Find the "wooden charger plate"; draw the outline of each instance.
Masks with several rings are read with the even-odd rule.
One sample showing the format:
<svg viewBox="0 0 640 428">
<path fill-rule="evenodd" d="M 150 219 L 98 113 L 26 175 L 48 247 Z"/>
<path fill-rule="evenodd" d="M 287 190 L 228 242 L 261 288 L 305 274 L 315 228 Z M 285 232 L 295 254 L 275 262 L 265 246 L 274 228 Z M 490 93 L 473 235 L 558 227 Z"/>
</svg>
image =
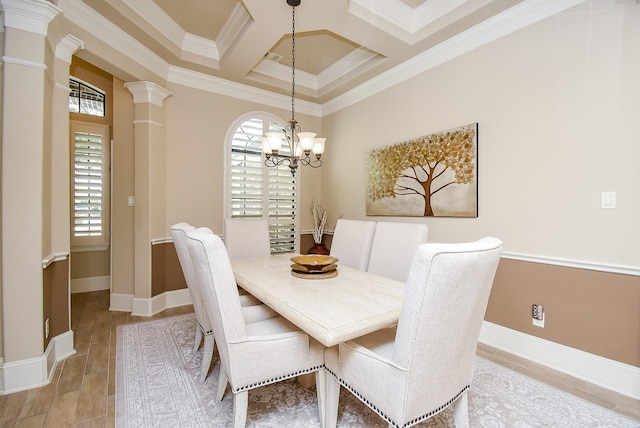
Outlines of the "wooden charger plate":
<svg viewBox="0 0 640 428">
<path fill-rule="evenodd" d="M 323 279 L 332 278 L 338 275 L 338 271 L 339 270 L 335 269 L 331 271 L 318 273 L 300 272 L 293 270 L 291 271 L 291 275 L 298 278 L 307 279 Z"/>
</svg>

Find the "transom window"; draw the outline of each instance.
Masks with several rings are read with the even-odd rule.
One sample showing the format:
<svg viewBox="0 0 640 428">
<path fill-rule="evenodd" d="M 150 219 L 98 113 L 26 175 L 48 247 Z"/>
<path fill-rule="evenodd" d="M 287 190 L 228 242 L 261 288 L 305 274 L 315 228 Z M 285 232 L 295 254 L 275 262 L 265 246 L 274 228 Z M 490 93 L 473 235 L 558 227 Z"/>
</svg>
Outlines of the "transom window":
<svg viewBox="0 0 640 428">
<path fill-rule="evenodd" d="M 283 126 L 278 119 L 267 114 L 256 114 L 240 121 L 233 133 L 229 146 L 227 193 L 227 216 L 234 218 L 268 218 L 270 226 L 271 253 L 286 252 L 296 252 L 298 247 L 298 211 L 297 178 L 293 177 L 288 166 L 269 168 L 264 166 L 261 148 L 261 140 L 266 131 L 283 130 Z M 283 147 L 281 154 L 287 154 L 288 148 Z"/>
<path fill-rule="evenodd" d="M 105 93 L 101 90 L 79 80 L 74 78 L 69 78 L 69 85 L 70 90 L 69 101 L 69 111 L 72 112 L 96 116 L 105 116 Z"/>
</svg>

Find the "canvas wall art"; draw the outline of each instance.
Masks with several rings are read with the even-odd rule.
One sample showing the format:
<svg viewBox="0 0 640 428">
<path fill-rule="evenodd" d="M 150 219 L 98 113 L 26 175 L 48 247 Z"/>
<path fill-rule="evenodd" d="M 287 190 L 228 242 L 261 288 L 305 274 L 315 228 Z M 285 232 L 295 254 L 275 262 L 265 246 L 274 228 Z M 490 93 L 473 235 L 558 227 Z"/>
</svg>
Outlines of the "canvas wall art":
<svg viewBox="0 0 640 428">
<path fill-rule="evenodd" d="M 448 130 L 434 133 L 385 147 L 375 149 L 368 152 L 366 160 L 366 214 L 373 216 L 417 216 L 440 217 L 478 217 L 477 178 L 478 123 L 474 123 Z"/>
</svg>

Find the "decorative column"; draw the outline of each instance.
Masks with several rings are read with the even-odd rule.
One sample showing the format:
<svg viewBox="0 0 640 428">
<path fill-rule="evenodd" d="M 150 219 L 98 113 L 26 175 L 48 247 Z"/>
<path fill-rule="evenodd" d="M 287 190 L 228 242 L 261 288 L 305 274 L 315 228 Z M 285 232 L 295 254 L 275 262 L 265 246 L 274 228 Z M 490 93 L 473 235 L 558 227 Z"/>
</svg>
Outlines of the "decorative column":
<svg viewBox="0 0 640 428">
<path fill-rule="evenodd" d="M 150 315 L 155 312 L 151 299 L 154 295 L 152 288 L 152 239 L 164 237 L 165 233 L 166 179 L 166 132 L 164 128 L 166 113 L 162 103 L 172 93 L 153 82 L 126 82 L 125 87 L 133 94 L 135 107 L 135 236 L 134 241 L 135 275 L 134 296 L 132 306 L 132 315 Z"/>
<path fill-rule="evenodd" d="M 70 223 L 71 213 L 70 175 L 71 168 L 70 161 L 71 155 L 69 129 L 69 96 L 70 92 L 69 83 L 69 73 L 72 57 L 76 52 L 84 48 L 83 41 L 71 35 L 66 35 L 56 46 L 53 76 L 52 123 L 50 188 L 52 194 L 51 219 L 52 228 L 51 233 L 51 253 L 55 255 L 69 252 L 71 231 Z"/>
<path fill-rule="evenodd" d="M 48 58 L 52 57 L 47 39 L 49 23 L 60 13 L 60 9 L 45 0 L 1 0 L 5 24 L 2 83 L 2 225 L 1 230 L 2 342 L 0 371 L 2 391 L 8 391 L 42 385 L 46 378 L 46 358 L 43 358 L 44 345 L 43 292 L 43 263 L 45 243 L 42 226 L 50 221 L 45 217 L 49 211 L 50 195 L 46 194 L 43 182 L 48 173 L 44 170 L 45 148 L 50 142 L 50 119 L 47 113 L 51 107 L 51 82 L 46 74 Z"/>
</svg>

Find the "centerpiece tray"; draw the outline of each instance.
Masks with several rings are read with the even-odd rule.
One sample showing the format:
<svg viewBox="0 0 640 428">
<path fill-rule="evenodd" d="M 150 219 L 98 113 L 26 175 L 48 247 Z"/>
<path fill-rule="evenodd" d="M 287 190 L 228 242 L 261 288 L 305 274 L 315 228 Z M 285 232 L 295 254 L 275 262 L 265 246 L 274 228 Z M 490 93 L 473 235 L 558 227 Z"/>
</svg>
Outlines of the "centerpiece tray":
<svg viewBox="0 0 640 428">
<path fill-rule="evenodd" d="M 292 276 L 307 279 L 322 279 L 334 277 L 338 274 L 336 262 L 339 260 L 335 257 L 323 255 L 301 255 L 293 257 L 290 259 L 293 263 L 291 266 L 292 272 L 291 270 Z"/>
</svg>

